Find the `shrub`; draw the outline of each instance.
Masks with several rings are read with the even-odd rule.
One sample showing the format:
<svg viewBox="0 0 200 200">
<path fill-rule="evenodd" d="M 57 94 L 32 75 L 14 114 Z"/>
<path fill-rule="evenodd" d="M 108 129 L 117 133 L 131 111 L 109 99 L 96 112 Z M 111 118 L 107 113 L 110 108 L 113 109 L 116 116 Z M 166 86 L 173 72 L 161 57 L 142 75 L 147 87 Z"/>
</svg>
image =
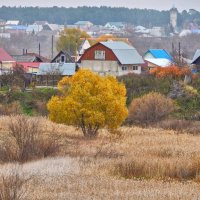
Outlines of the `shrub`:
<svg viewBox="0 0 200 200">
<path fill-rule="evenodd" d="M 180 67 L 173 65 L 174 66 L 164 67 L 166 68 L 158 67 L 157 67 L 151 70 L 150 73 L 154 75 L 158 78 L 164 78 L 169 77 L 174 79 L 181 78 L 185 77 L 185 75 L 190 75 L 191 73 L 191 71 L 189 67 Z"/>
<path fill-rule="evenodd" d="M 128 121 L 132 123 L 141 124 L 147 125 L 147 124 L 159 121 L 167 117 L 170 113 L 174 111 L 175 107 L 173 102 L 171 99 L 167 98 L 163 95 L 159 94 L 161 93 L 152 92 L 143 96 L 140 98 L 133 100 L 129 108 L 129 114 Z"/>
<path fill-rule="evenodd" d="M 29 117 L 21 115 L 17 116 L 11 116 L 8 125 L 9 137 L 4 137 L 4 142 L 2 146 L 2 149 L 0 149 L 0 159 L 5 162 L 6 161 L 16 161 L 23 162 L 34 159 L 44 157 L 51 155 L 57 151 L 59 146 L 56 142 L 53 137 L 48 137 L 48 138 L 43 135 L 42 126 L 42 125 L 39 120 L 39 119 Z"/>
<path fill-rule="evenodd" d="M 198 121 L 186 120 L 182 119 L 180 120 L 176 119 L 172 119 L 170 120 L 164 120 L 154 125 L 153 127 L 157 128 L 161 128 L 167 130 L 173 130 L 177 132 L 178 133 L 187 133 L 197 135 L 200 133 L 200 123 Z"/>
<path fill-rule="evenodd" d="M 22 109 L 20 103 L 17 101 L 7 104 L 0 104 L 0 115 L 9 115 L 18 114 L 22 114 Z"/>
<path fill-rule="evenodd" d="M 133 99 L 140 97 L 150 92 L 158 92 L 164 95 L 166 95 L 170 92 L 172 83 L 172 79 L 171 79 L 168 77 L 160 79 L 159 79 L 154 76 L 149 74 L 145 75 L 129 74 L 127 75 L 126 75 L 119 77 L 118 78 L 119 81 L 124 83 L 126 87 L 127 93 L 127 106 L 128 104 L 129 106 Z"/>
<path fill-rule="evenodd" d="M 38 101 L 35 102 L 36 106 L 36 111 L 39 115 L 43 116 L 47 116 L 48 114 L 47 105 L 46 107 L 46 102 L 38 100 Z"/>
<path fill-rule="evenodd" d="M 164 158 L 151 161 L 147 161 L 144 159 L 128 161 L 121 161 L 114 166 L 113 174 L 123 177 L 127 179 L 137 178 L 142 179 L 160 179 L 167 180 L 172 179 L 181 180 L 195 180 L 199 177 L 200 171 L 200 162 L 199 157 L 194 157 L 189 161 L 191 162 L 186 161 L 172 160 L 170 163 L 167 158 L 163 159 Z"/>
<path fill-rule="evenodd" d="M 5 175 L 5 174 L 0 176 L 0 200 L 19 200 L 24 199 L 27 194 L 26 195 L 26 191 L 24 188 L 27 183 L 27 182 L 31 180 L 31 178 L 25 178 L 20 176 L 23 174 L 20 174 L 19 169 L 16 168 L 15 170 L 15 168 L 11 170 L 10 171 L 9 173 Z"/>
</svg>

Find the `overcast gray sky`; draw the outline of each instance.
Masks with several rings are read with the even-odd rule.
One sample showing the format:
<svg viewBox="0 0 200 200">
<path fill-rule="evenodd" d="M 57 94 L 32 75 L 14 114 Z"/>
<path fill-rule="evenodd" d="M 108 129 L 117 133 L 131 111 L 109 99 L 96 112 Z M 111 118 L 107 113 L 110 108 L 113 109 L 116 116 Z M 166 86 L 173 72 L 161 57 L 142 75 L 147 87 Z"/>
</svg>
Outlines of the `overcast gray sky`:
<svg viewBox="0 0 200 200">
<path fill-rule="evenodd" d="M 121 7 L 138 8 L 149 8 L 163 10 L 168 10 L 174 5 L 180 10 L 186 9 L 187 10 L 191 8 L 195 9 L 200 11 L 200 0 L 0 0 L 0 6 L 4 5 L 7 6 L 30 6 L 49 7 L 56 6 L 61 7 L 59 6 L 68 7 L 74 7 L 86 5 L 87 6 L 100 6 L 102 5 L 116 7 L 123 6 Z"/>
</svg>

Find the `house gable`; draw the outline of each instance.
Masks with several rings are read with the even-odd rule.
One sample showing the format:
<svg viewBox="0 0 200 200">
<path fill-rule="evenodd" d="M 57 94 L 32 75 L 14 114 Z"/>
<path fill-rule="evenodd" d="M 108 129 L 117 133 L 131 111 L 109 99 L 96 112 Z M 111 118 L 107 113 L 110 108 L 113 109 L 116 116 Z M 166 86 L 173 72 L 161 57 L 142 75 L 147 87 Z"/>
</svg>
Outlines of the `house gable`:
<svg viewBox="0 0 200 200">
<path fill-rule="evenodd" d="M 165 50 L 163 49 L 150 49 L 145 53 L 144 57 L 145 59 L 149 59 L 153 58 L 158 59 L 164 59 L 173 60 L 172 56 Z"/>
<path fill-rule="evenodd" d="M 81 57 L 79 60 L 80 63 L 83 60 L 98 60 L 100 59 L 96 59 L 95 56 L 95 52 L 98 51 L 104 51 L 105 53 L 105 59 L 102 60 L 109 61 L 118 61 L 117 57 L 115 55 L 112 50 L 106 47 L 102 44 L 100 43 L 98 43 L 94 45 L 85 51 L 85 52 Z"/>
<path fill-rule="evenodd" d="M 192 63 L 199 66 L 200 66 L 200 56 Z"/>
<path fill-rule="evenodd" d="M 60 51 L 57 55 L 51 62 L 52 63 L 74 63 L 75 62 L 73 58 L 66 52 L 62 51 Z"/>
</svg>

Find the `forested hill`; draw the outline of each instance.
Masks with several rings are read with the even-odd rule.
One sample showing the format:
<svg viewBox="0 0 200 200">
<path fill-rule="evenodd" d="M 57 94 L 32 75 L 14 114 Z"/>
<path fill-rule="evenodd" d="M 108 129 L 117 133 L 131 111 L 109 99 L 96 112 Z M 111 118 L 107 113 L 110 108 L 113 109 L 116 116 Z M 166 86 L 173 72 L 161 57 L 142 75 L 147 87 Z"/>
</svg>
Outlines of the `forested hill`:
<svg viewBox="0 0 200 200">
<path fill-rule="evenodd" d="M 163 11 L 144 9 L 134 9 L 122 8 L 100 7 L 81 7 L 75 8 L 53 7 L 49 8 L 29 7 L 8 7 L 2 6 L 4 7 L 0 7 L 0 19 L 9 20 L 15 19 L 19 20 L 25 24 L 27 23 L 31 24 L 35 21 L 42 21 L 44 20 L 50 23 L 65 24 L 72 24 L 80 20 L 87 20 L 92 22 L 98 25 L 103 25 L 109 21 L 119 21 L 124 22 L 131 23 L 135 25 L 142 25 L 147 27 L 152 26 L 161 26 L 169 24 L 169 11 Z M 192 15 L 186 11 L 181 12 L 183 13 L 179 13 L 179 25 L 181 25 L 183 21 L 187 20 L 200 19 L 200 12 L 196 12 Z"/>
</svg>

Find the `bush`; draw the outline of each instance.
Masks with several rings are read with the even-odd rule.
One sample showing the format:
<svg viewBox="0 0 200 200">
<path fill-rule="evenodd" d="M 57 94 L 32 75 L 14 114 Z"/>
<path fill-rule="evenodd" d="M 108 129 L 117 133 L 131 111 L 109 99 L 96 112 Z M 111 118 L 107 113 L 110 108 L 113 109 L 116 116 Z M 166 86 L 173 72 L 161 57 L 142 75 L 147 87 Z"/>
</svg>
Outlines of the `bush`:
<svg viewBox="0 0 200 200">
<path fill-rule="evenodd" d="M 200 172 L 200 162 L 199 157 L 192 157 L 190 161 L 191 162 L 183 161 L 179 161 L 179 159 L 171 161 L 171 162 L 166 158 L 159 159 L 151 161 L 147 161 L 144 159 L 136 160 L 122 161 L 116 164 L 115 164 L 113 172 L 114 174 L 115 175 L 123 177 L 127 179 L 160 179 L 167 180 L 171 179 L 183 181 L 184 180 L 198 180 L 198 179 Z"/>
<path fill-rule="evenodd" d="M 5 174 L 0 176 L 0 200 L 18 200 L 25 199 L 26 195 L 27 196 L 25 187 L 27 183 L 27 182 L 31 180 L 31 178 L 27 178 L 21 177 L 22 175 L 17 168 L 15 169 L 14 167 L 9 173 L 5 175 Z"/>
<path fill-rule="evenodd" d="M 161 93 L 152 92 L 137 99 L 133 100 L 129 108 L 129 115 L 128 120 L 130 123 L 134 123 L 143 125 L 147 125 L 151 123 L 157 122 L 167 117 L 170 113 L 174 111 L 175 107 L 175 106 L 172 100 L 168 98 L 167 98 L 163 95 L 159 94 Z"/>
<path fill-rule="evenodd" d="M 184 133 L 188 133 L 196 135 L 200 133 L 200 123 L 197 121 L 187 120 L 181 119 L 183 120 L 174 119 L 170 119 L 172 120 L 164 120 L 154 125 L 153 127 L 157 128 L 161 128 L 167 130 L 173 130 L 177 132 L 179 134 Z"/>
<path fill-rule="evenodd" d="M 118 77 L 118 80 L 124 83 L 126 87 L 127 91 L 127 106 L 128 104 L 129 106 L 133 99 L 140 97 L 150 92 L 158 92 L 164 95 L 166 95 L 170 92 L 173 80 L 169 78 L 165 78 L 159 79 L 152 75 L 147 74 L 147 75 L 128 74 L 124 76 Z"/>
<path fill-rule="evenodd" d="M 22 110 L 21 106 L 19 102 L 15 101 L 15 102 L 8 104 L 0 104 L 0 115 L 9 115 L 18 114 L 22 114 Z"/>
<path fill-rule="evenodd" d="M 42 125 L 39 120 L 39 119 L 28 117 L 21 115 L 17 116 L 13 116 L 9 119 L 8 126 L 9 136 L 4 138 L 4 143 L 3 141 L 2 149 L 0 149 L 0 159 L 5 162 L 8 161 L 14 161 L 25 162 L 29 160 L 35 159 L 43 157 L 46 157 L 53 154 L 54 153 L 58 150 L 58 145 L 54 139 L 53 137 L 48 137 L 48 138 L 44 136 L 42 128 L 41 129 Z"/>
<path fill-rule="evenodd" d="M 189 67 L 180 67 L 173 65 L 174 66 L 164 67 L 166 68 L 158 67 L 157 67 L 151 70 L 150 73 L 154 75 L 158 78 L 165 78 L 167 77 L 175 79 L 183 78 L 187 75 L 190 75 L 191 73 L 191 71 Z"/>
</svg>

